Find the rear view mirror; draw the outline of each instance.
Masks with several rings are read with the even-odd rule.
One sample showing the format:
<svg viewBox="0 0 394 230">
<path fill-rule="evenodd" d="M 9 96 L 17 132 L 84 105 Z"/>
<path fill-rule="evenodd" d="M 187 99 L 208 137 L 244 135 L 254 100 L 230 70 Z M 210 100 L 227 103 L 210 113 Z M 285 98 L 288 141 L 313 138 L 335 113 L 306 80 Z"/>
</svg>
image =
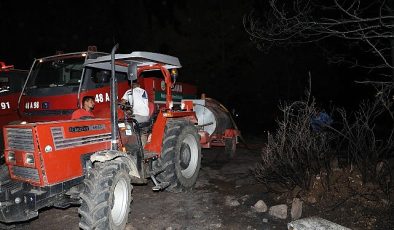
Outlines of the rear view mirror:
<svg viewBox="0 0 394 230">
<path fill-rule="evenodd" d="M 128 65 L 128 80 L 132 81 L 137 79 L 137 63 L 133 62 L 132 63 Z"/>
</svg>

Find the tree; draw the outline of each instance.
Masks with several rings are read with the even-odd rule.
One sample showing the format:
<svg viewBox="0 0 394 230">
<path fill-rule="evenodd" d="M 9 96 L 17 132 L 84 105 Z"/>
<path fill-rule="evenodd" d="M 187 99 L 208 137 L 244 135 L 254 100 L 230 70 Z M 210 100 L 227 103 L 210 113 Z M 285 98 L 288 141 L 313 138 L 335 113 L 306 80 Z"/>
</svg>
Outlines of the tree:
<svg viewBox="0 0 394 230">
<path fill-rule="evenodd" d="M 308 43 L 314 43 L 326 48 L 328 44 L 334 45 L 329 48 L 337 47 L 339 40 L 346 40 L 345 45 L 339 48 L 343 50 L 345 47 L 347 55 L 330 54 L 330 60 L 343 63 L 344 62 L 360 67 L 375 71 L 384 76 L 391 76 L 394 69 L 394 62 L 393 58 L 394 54 L 394 14 L 392 1 L 380 0 L 371 1 L 351 0 L 298 0 L 294 1 L 278 0 L 269 0 L 269 11 L 260 10 L 257 8 L 244 17 L 244 27 L 251 39 L 259 49 L 266 51 L 275 46 L 279 46 L 298 45 Z"/>
</svg>

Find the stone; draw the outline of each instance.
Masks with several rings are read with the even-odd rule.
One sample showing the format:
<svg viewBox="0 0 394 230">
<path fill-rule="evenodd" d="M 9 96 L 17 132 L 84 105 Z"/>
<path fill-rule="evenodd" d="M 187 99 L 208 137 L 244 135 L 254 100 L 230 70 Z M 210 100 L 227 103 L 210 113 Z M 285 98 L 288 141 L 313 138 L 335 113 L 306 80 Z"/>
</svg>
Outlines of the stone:
<svg viewBox="0 0 394 230">
<path fill-rule="evenodd" d="M 261 212 L 259 213 L 265 212 L 269 209 L 268 208 L 264 201 L 262 200 L 258 200 L 260 201 L 257 201 L 255 205 L 253 207 L 256 212 Z"/>
<path fill-rule="evenodd" d="M 277 218 L 282 219 L 286 219 L 287 217 L 287 209 L 288 209 L 287 205 L 283 204 L 279 205 L 273 206 L 269 208 L 269 214 L 274 217 Z"/>
<path fill-rule="evenodd" d="M 307 202 L 313 204 L 317 202 L 317 200 L 314 196 L 310 196 L 307 198 Z"/>
<path fill-rule="evenodd" d="M 231 207 L 235 207 L 240 205 L 239 201 L 237 201 L 234 197 L 230 196 L 226 196 L 225 204 Z"/>
<path fill-rule="evenodd" d="M 294 198 L 292 203 L 291 210 L 291 219 L 294 220 L 301 218 L 302 214 L 303 205 L 303 201 L 298 198 Z"/>
</svg>

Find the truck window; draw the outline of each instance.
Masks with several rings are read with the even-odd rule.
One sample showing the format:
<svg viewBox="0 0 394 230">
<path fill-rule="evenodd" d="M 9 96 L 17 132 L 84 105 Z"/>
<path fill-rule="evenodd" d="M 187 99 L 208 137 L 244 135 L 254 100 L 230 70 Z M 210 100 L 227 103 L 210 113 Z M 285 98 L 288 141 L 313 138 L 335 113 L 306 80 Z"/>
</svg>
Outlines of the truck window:
<svg viewBox="0 0 394 230">
<path fill-rule="evenodd" d="M 67 85 L 79 85 L 82 73 L 84 58 L 70 58 L 68 59 L 63 59 L 55 60 L 40 62 L 36 62 L 31 75 L 28 82 L 27 87 L 30 88 L 38 88 L 55 87 Z"/>
<path fill-rule="evenodd" d="M 89 67 L 88 66 L 85 70 L 85 74 L 84 78 L 85 83 L 83 84 L 83 88 L 88 89 L 94 89 L 98 87 L 108 86 L 110 84 L 111 72 L 110 70 L 106 70 Z M 123 72 L 115 72 L 115 76 L 116 76 L 118 82 L 127 81 L 127 73 Z"/>
<path fill-rule="evenodd" d="M 9 93 L 20 92 L 21 90 L 27 75 L 27 72 L 14 70 L 16 71 L 14 71 L 0 72 L 0 94 L 5 94 Z"/>
</svg>

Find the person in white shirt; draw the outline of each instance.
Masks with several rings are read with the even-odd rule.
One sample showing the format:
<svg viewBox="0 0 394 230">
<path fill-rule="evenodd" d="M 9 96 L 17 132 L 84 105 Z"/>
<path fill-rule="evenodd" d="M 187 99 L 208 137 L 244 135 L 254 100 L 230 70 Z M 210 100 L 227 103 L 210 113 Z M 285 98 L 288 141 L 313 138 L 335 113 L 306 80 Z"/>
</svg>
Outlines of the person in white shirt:
<svg viewBox="0 0 394 230">
<path fill-rule="evenodd" d="M 149 116 L 149 105 L 147 92 L 143 89 L 139 87 L 141 86 L 136 82 L 133 82 L 132 85 L 131 89 L 127 90 L 123 96 L 121 102 L 123 105 L 127 102 L 131 105 L 132 111 L 133 116 L 134 114 L 134 119 L 139 123 L 148 122 L 150 117 Z M 146 146 L 145 145 L 147 141 L 148 134 L 146 129 L 142 127 L 140 135 L 142 146 Z"/>
<path fill-rule="evenodd" d="M 144 89 L 140 88 L 139 84 L 135 82 L 132 83 L 132 88 L 126 91 L 122 98 L 121 103 L 123 104 L 127 102 L 129 103 L 132 108 L 132 112 L 134 116 L 135 119 L 140 123 L 146 122 L 149 121 L 149 108 L 148 97 L 147 93 Z"/>
</svg>

